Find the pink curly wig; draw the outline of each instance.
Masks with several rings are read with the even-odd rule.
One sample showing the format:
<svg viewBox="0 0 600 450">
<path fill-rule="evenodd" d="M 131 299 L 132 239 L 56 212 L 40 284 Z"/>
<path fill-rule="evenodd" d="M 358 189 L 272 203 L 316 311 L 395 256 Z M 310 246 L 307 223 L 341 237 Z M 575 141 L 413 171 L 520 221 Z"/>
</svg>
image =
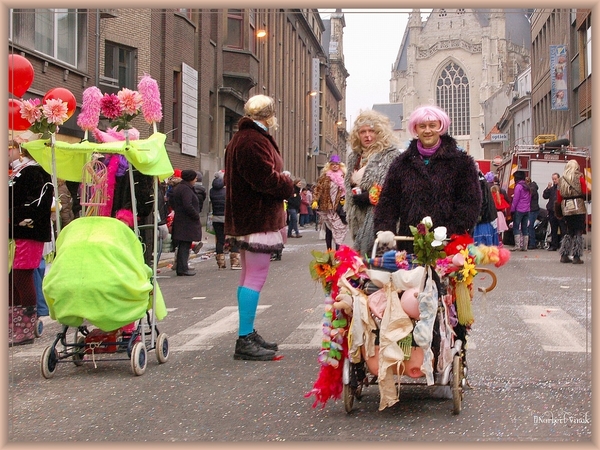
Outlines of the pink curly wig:
<svg viewBox="0 0 600 450">
<path fill-rule="evenodd" d="M 419 107 L 412 112 L 409 119 L 408 130 L 413 136 L 417 136 L 416 126 L 421 123 L 429 121 L 440 121 L 440 127 L 437 131 L 442 135 L 446 133 L 451 122 L 450 118 L 445 111 L 438 107 L 433 105 L 425 105 Z"/>
</svg>

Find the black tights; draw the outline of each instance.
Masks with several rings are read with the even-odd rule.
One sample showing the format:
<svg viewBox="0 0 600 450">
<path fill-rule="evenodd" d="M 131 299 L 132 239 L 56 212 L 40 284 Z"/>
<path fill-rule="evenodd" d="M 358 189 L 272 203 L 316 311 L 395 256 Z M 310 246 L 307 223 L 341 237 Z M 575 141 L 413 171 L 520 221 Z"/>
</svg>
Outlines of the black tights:
<svg viewBox="0 0 600 450">
<path fill-rule="evenodd" d="M 330 250 L 333 248 L 333 235 L 331 230 L 325 225 L 325 237 L 327 249 Z M 339 250 L 339 246 L 337 243 L 335 246 L 335 250 Z"/>
</svg>

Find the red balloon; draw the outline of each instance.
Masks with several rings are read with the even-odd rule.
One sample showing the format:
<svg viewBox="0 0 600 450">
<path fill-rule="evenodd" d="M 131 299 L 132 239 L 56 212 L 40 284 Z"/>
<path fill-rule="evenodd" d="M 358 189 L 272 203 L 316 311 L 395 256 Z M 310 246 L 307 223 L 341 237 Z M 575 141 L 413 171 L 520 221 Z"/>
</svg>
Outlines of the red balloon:
<svg viewBox="0 0 600 450">
<path fill-rule="evenodd" d="M 8 91 L 20 99 L 31 85 L 34 79 L 34 70 L 32 64 L 25 58 L 20 55 L 14 54 L 10 54 L 8 57 Z"/>
<path fill-rule="evenodd" d="M 68 104 L 68 110 L 67 114 L 69 119 L 75 111 L 76 107 L 76 101 L 75 97 L 69 90 L 65 88 L 58 87 L 49 90 L 43 98 L 42 103 L 43 104 L 49 99 L 59 99 Z"/>
<path fill-rule="evenodd" d="M 26 130 L 30 128 L 31 124 L 27 119 L 21 117 L 20 109 L 21 107 L 21 102 L 17 100 L 13 99 L 9 99 L 8 104 L 8 126 L 9 130 L 22 131 Z"/>
</svg>

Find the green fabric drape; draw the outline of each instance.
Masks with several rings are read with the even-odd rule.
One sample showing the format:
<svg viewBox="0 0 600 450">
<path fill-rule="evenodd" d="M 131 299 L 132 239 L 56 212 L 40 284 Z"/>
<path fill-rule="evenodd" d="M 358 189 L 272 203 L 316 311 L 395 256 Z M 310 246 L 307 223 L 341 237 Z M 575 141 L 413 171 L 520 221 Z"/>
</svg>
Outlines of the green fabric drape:
<svg viewBox="0 0 600 450">
<path fill-rule="evenodd" d="M 68 181 L 81 182 L 83 165 L 90 161 L 92 153 L 111 153 L 122 154 L 137 170 L 146 175 L 156 176 L 161 181 L 171 176 L 174 172 L 165 147 L 166 134 L 154 133 L 148 139 L 138 140 L 131 140 L 128 145 L 125 141 L 98 144 L 89 142 L 71 143 L 56 141 L 54 147 L 57 177 Z M 21 144 L 48 173 L 52 173 L 52 155 L 50 139 L 40 139 Z"/>
</svg>

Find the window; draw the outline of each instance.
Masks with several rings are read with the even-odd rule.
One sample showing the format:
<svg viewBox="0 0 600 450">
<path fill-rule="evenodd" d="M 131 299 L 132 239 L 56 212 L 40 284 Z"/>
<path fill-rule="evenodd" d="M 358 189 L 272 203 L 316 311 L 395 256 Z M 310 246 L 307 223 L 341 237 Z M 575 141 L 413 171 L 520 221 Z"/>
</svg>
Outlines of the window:
<svg viewBox="0 0 600 450">
<path fill-rule="evenodd" d="M 449 134 L 455 136 L 462 136 L 470 134 L 470 95 L 468 78 L 462 68 L 452 61 L 442 71 L 438 80 L 436 90 L 436 104 L 447 112 L 451 120 Z"/>
<path fill-rule="evenodd" d="M 173 129 L 172 140 L 177 143 L 181 143 L 181 76 L 181 72 L 177 71 L 174 71 L 173 76 L 173 107 L 172 111 L 173 121 Z"/>
<path fill-rule="evenodd" d="M 243 48 L 243 11 L 240 9 L 228 9 L 227 22 L 227 33 L 226 46 L 238 48 Z"/>
<path fill-rule="evenodd" d="M 128 47 L 112 42 L 106 41 L 105 50 L 105 62 L 104 75 L 120 88 L 136 89 L 136 70 L 137 50 L 133 48 Z"/>
<path fill-rule="evenodd" d="M 192 18 L 192 9 L 186 8 L 178 8 L 177 10 L 180 14 L 184 16 L 188 19 L 191 20 Z"/>
<path fill-rule="evenodd" d="M 591 24 L 588 20 L 587 27 L 585 30 L 584 37 L 585 76 L 587 77 L 591 76 L 592 70 L 592 31 Z"/>
<path fill-rule="evenodd" d="M 70 9 L 11 9 L 9 32 L 13 35 L 9 35 L 15 43 L 53 58 L 71 66 L 85 70 L 87 66 L 87 15 L 84 10 Z"/>
<path fill-rule="evenodd" d="M 35 13 L 35 49 L 45 54 L 72 65 L 76 65 L 77 43 L 77 24 L 76 15 L 77 13 L 75 9 L 37 9 Z"/>
<path fill-rule="evenodd" d="M 249 50 L 255 55 L 257 51 L 256 42 L 256 17 L 255 10 L 251 9 L 249 12 Z"/>
</svg>

